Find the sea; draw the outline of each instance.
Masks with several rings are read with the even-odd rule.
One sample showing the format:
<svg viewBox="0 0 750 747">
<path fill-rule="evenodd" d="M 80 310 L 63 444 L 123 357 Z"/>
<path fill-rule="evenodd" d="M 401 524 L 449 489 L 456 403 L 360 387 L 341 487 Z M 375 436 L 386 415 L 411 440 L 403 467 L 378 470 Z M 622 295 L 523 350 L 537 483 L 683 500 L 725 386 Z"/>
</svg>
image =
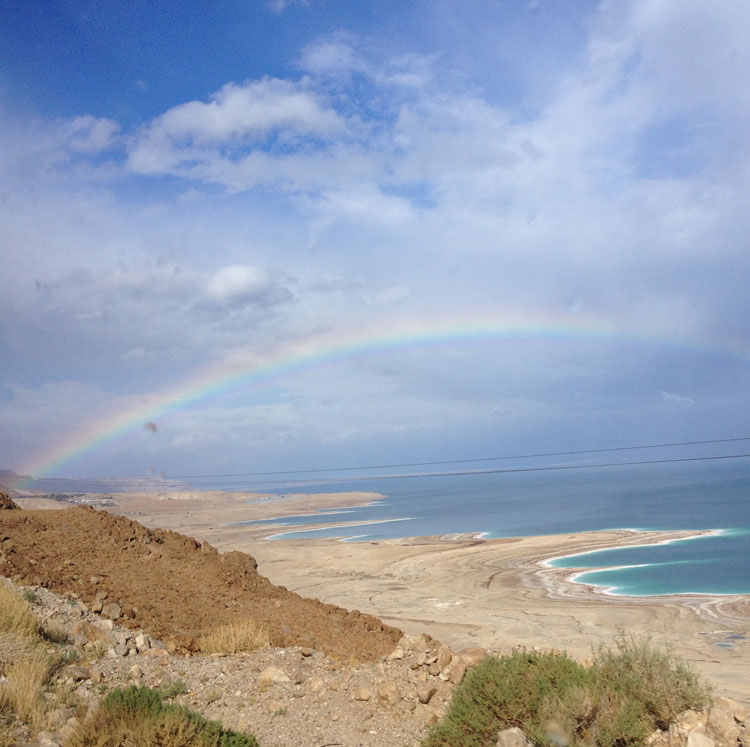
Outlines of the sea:
<svg viewBox="0 0 750 747">
<path fill-rule="evenodd" d="M 602 550 L 548 561 L 554 566 L 585 569 L 574 578 L 605 593 L 632 596 L 687 594 L 733 595 L 750 593 L 750 458 L 738 458 L 611 465 L 601 464 L 489 470 L 458 470 L 436 474 L 415 473 L 345 479 L 277 482 L 268 490 L 278 494 L 303 492 L 373 491 L 385 497 L 366 506 L 268 520 L 269 536 L 276 540 L 322 537 L 358 542 L 429 535 L 474 533 L 486 538 L 546 535 L 616 529 L 647 532 L 653 530 L 696 530 L 688 539 L 641 546 Z M 324 529 L 305 528 L 323 521 L 335 525 Z"/>
</svg>

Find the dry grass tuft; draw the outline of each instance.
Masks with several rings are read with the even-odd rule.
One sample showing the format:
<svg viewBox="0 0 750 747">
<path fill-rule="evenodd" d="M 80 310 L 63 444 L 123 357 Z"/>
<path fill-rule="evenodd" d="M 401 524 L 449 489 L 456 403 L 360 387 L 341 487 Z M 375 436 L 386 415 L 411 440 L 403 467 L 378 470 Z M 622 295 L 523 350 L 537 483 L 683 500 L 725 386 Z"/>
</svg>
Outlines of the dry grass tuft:
<svg viewBox="0 0 750 747">
<path fill-rule="evenodd" d="M 16 593 L 0 583 L 0 633 L 13 633 L 21 636 L 34 637 L 39 637 L 40 625 L 29 603 Z"/>
<path fill-rule="evenodd" d="M 7 667 L 7 679 L 0 684 L 0 703 L 4 703 L 5 709 L 15 713 L 20 720 L 29 723 L 35 723 L 39 720 L 44 704 L 41 694 L 54 666 L 53 660 L 42 647 L 36 647 L 28 650 L 25 655 L 17 659 Z"/>
<path fill-rule="evenodd" d="M 200 650 L 206 653 L 222 653 L 231 654 L 254 651 L 266 648 L 270 645 L 269 633 L 266 627 L 251 619 L 246 619 L 216 627 L 200 638 Z"/>
</svg>

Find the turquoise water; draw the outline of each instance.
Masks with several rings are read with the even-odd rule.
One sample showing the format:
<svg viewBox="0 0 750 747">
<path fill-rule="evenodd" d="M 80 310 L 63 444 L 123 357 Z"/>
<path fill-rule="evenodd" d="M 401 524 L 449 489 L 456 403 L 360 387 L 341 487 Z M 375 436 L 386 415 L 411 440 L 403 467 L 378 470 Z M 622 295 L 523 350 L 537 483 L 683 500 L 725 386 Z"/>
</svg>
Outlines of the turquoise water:
<svg viewBox="0 0 750 747">
<path fill-rule="evenodd" d="M 275 538 L 335 537 L 351 541 L 366 541 L 413 536 L 471 532 L 494 538 L 580 532 L 608 529 L 659 530 L 718 530 L 712 535 L 659 545 L 614 549 L 553 561 L 557 567 L 594 568 L 577 579 L 617 594 L 648 595 L 687 593 L 722 594 L 750 593 L 750 459 L 728 461 L 590 468 L 565 471 L 514 472 L 363 480 L 329 483 L 321 482 L 274 487 L 272 492 L 295 491 L 315 492 L 353 490 L 379 492 L 387 497 L 369 506 L 269 521 Z M 304 528 L 322 521 L 346 524 L 317 531 Z"/>
</svg>

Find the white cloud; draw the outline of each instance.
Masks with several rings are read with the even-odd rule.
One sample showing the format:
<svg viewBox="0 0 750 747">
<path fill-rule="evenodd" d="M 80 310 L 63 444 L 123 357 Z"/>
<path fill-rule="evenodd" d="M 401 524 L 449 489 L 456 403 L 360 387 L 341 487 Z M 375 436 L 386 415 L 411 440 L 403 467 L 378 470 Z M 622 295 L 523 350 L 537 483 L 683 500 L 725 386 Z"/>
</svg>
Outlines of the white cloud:
<svg viewBox="0 0 750 747">
<path fill-rule="evenodd" d="M 234 161 L 239 155 L 261 146 L 269 146 L 271 138 L 291 142 L 300 137 L 327 138 L 345 133 L 345 121 L 302 84 L 275 78 L 265 78 L 240 85 L 229 82 L 213 95 L 208 102 L 193 101 L 174 107 L 152 121 L 132 142 L 129 157 L 130 168 L 139 173 L 173 173 L 193 161 L 209 165 L 221 157 L 221 151 L 228 147 L 236 150 L 227 160 Z"/>
<path fill-rule="evenodd" d="M 210 278 L 207 288 L 207 293 L 210 298 L 220 302 L 228 302 L 247 301 L 257 298 L 268 291 L 271 286 L 271 280 L 268 272 L 263 268 L 245 265 L 230 265 L 221 268 Z"/>
<path fill-rule="evenodd" d="M 282 13 L 288 8 L 294 6 L 299 6 L 304 7 L 310 5 L 310 0 L 268 0 L 268 6 L 270 10 L 276 13 Z"/>
<path fill-rule="evenodd" d="M 96 153 L 112 149 L 119 143 L 118 136 L 120 128 L 119 124 L 111 119 L 95 118 L 89 115 L 75 117 L 69 124 L 69 134 L 68 147 L 73 151 L 81 153 Z"/>
</svg>

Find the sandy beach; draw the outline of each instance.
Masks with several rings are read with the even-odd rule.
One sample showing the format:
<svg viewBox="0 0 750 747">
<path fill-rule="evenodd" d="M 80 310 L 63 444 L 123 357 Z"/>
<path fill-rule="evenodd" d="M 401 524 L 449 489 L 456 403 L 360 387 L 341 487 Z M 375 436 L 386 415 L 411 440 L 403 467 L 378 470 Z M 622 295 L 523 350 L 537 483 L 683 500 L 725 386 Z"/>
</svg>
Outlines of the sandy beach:
<svg viewBox="0 0 750 747">
<path fill-rule="evenodd" d="M 373 614 L 409 633 L 426 632 L 457 648 L 479 645 L 496 652 L 518 646 L 568 650 L 571 655 L 585 660 L 598 645 L 609 643 L 620 633 L 648 636 L 656 644 L 667 646 L 690 662 L 714 684 L 717 693 L 750 702 L 750 650 L 744 637 L 750 626 L 750 596 L 687 596 L 639 598 L 610 596 L 569 580 L 576 570 L 548 568 L 544 560 L 587 550 L 680 537 L 688 533 L 612 531 L 488 540 L 452 535 L 372 542 L 344 542 L 326 539 L 271 541 L 264 538 L 278 531 L 271 525 L 255 526 L 236 523 L 363 504 L 379 498 L 375 493 L 267 496 L 217 493 L 133 494 L 115 496 L 107 510 L 128 516 L 146 525 L 172 529 L 212 543 L 221 550 L 240 549 L 256 557 L 260 572 L 273 581 L 301 594 Z"/>
</svg>

